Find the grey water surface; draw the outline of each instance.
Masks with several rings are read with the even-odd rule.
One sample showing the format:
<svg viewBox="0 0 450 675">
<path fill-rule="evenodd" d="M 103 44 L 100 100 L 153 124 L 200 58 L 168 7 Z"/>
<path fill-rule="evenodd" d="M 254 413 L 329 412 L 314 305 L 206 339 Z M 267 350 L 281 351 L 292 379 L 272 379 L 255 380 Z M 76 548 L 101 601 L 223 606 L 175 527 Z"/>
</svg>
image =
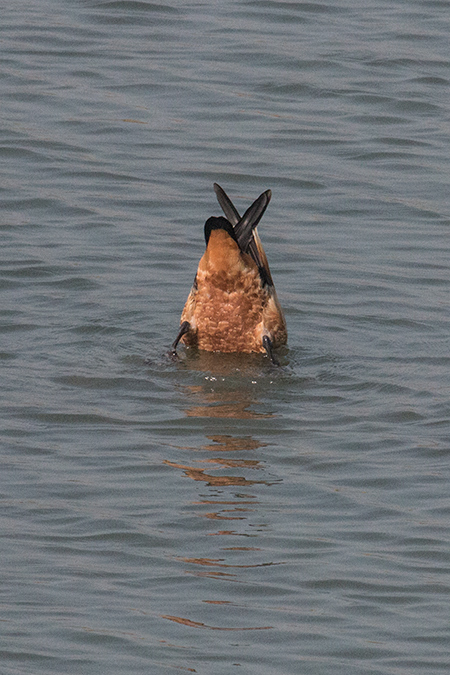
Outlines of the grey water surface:
<svg viewBox="0 0 450 675">
<path fill-rule="evenodd" d="M 0 571 L 0 672 L 6 675 L 196 673 L 204 675 L 432 675 L 450 671 L 450 97 L 449 2 L 439 0 L 339 0 L 331 2 L 140 0 L 15 0 L 0 9 L 0 373 Z M 277 369 L 262 355 L 205 354 L 181 348 L 178 363 L 166 356 L 204 247 L 203 226 L 208 216 L 221 214 L 211 184 L 220 182 L 242 212 L 264 190 L 271 188 L 274 196 L 259 228 L 288 325 L 289 341 Z"/>
</svg>

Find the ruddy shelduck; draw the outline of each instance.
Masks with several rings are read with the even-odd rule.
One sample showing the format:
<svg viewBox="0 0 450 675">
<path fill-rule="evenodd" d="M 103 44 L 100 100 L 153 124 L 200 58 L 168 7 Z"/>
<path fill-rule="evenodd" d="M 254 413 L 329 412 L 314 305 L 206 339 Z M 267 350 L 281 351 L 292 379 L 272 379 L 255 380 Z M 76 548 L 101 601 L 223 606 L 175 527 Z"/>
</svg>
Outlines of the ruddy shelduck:
<svg viewBox="0 0 450 675">
<path fill-rule="evenodd" d="M 181 316 L 179 332 L 172 346 L 172 355 L 176 357 L 176 349 L 180 339 L 188 346 L 194 346 L 202 350 L 225 352 L 266 352 L 273 364 L 278 364 L 273 350 L 287 342 L 286 324 L 275 290 L 267 259 L 256 228 L 269 203 L 271 196 L 271 190 L 264 191 L 247 210 L 242 218 L 225 192 L 217 183 L 213 185 L 220 205 L 226 217 L 212 217 L 207 220 L 204 229 L 206 244 L 206 250 L 199 263 L 195 279 Z"/>
</svg>

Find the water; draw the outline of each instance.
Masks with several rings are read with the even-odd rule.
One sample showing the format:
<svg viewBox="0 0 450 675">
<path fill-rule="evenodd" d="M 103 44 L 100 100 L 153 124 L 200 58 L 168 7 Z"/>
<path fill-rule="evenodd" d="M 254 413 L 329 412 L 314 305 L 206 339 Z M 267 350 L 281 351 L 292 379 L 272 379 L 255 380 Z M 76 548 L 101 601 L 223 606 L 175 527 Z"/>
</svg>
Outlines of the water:
<svg viewBox="0 0 450 675">
<path fill-rule="evenodd" d="M 448 498 L 450 427 L 449 98 L 448 3 L 423 1 L 292 3 L 271 1 L 175 2 L 20 0 L 1 10 L 1 343 L 1 671 L 6 674 L 195 673 L 422 675 L 449 672 L 450 531 Z M 277 370 L 261 356 L 194 354 L 181 349 L 178 364 L 166 357 L 203 248 L 202 229 L 207 216 L 219 214 L 212 182 L 221 183 L 242 212 L 261 191 L 271 187 L 274 196 L 259 228 L 288 324 L 289 342 Z"/>
</svg>

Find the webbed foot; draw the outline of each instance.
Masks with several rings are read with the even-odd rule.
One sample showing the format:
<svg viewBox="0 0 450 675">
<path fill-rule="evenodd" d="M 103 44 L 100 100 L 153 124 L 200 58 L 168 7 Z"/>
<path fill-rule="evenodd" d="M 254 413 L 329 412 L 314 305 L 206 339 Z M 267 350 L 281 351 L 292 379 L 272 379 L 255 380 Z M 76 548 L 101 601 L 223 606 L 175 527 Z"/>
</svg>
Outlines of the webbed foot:
<svg viewBox="0 0 450 675">
<path fill-rule="evenodd" d="M 266 335 L 264 335 L 262 339 L 263 345 L 264 348 L 273 365 L 277 366 L 281 365 L 279 361 L 276 357 L 273 351 L 273 345 L 271 339 Z"/>
<path fill-rule="evenodd" d="M 184 321 L 180 326 L 180 328 L 175 340 L 174 341 L 171 347 L 171 349 L 170 354 L 173 359 L 176 359 L 178 355 L 177 354 L 176 349 L 180 340 L 190 329 L 190 324 L 188 321 Z"/>
</svg>

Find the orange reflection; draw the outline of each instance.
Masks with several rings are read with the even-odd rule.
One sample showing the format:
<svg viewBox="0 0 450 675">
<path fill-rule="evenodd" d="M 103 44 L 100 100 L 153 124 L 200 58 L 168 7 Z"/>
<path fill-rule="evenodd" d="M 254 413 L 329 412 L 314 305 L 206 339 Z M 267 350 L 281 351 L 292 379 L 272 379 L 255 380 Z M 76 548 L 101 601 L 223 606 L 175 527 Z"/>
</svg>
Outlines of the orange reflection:
<svg viewBox="0 0 450 675">
<path fill-rule="evenodd" d="M 203 386 L 196 385 L 185 387 L 191 395 L 199 395 L 198 397 L 202 399 L 198 405 L 192 405 L 185 409 L 185 413 L 189 417 L 229 418 L 238 419 L 254 419 L 271 418 L 275 416 L 271 413 L 263 413 L 248 409 L 257 402 L 249 391 L 229 390 L 215 391 L 206 391 Z"/>
<path fill-rule="evenodd" d="M 210 459 L 200 460 L 203 462 L 211 464 L 218 464 L 226 468 L 246 468 L 257 469 L 262 468 L 260 462 L 253 460 L 242 460 L 238 459 L 234 460 L 227 458 L 228 459 L 220 458 L 212 458 Z"/>
<path fill-rule="evenodd" d="M 216 435 L 207 436 L 208 439 L 212 441 L 212 444 L 201 446 L 200 450 L 212 451 L 216 452 L 219 448 L 223 452 L 246 451 L 255 450 L 261 447 L 265 447 L 268 445 L 251 437 L 236 437 L 229 435 L 222 435 L 218 434 Z"/>
<path fill-rule="evenodd" d="M 208 431 L 202 442 L 192 448 L 186 439 L 185 444 L 177 446 L 184 454 L 181 460 L 177 457 L 164 460 L 164 464 L 182 473 L 189 478 L 210 488 L 211 494 L 190 503 L 198 506 L 196 516 L 209 521 L 212 531 L 204 534 L 207 536 L 242 537 L 239 542 L 253 541 L 266 526 L 258 515 L 258 500 L 249 488 L 259 485 L 269 486 L 278 480 L 266 480 L 266 464 L 258 458 L 258 450 L 268 444 L 246 433 L 251 427 L 263 430 L 266 420 L 276 416 L 270 412 L 260 412 L 257 394 L 264 382 L 269 382 L 261 355 L 256 357 L 202 353 L 186 356 L 185 363 L 190 369 L 200 371 L 203 375 L 195 376 L 197 384 L 180 385 L 185 417 L 198 419 L 195 425 Z M 182 563 L 186 574 L 222 582 L 225 589 L 229 583 L 241 583 L 244 570 L 269 567 L 280 563 L 255 561 L 255 553 L 262 549 L 250 546 L 222 547 L 222 540 L 209 540 L 209 545 L 205 547 L 209 555 L 195 557 L 200 551 L 196 548 L 181 553 L 176 559 Z M 212 630 L 263 630 L 271 627 L 219 628 L 181 616 L 164 615 L 165 619 L 187 626 Z M 240 428 L 242 435 L 233 435 L 233 426 Z M 221 525 L 230 526 L 235 529 L 218 529 Z M 245 422 L 246 420 L 257 420 L 257 425 Z M 219 600 L 216 605 L 226 604 L 227 600 Z M 234 425 L 233 420 L 244 420 Z M 226 490 L 231 487 L 240 489 Z"/>
<path fill-rule="evenodd" d="M 247 569 L 252 568 L 265 567 L 283 564 L 285 564 L 280 562 L 276 563 L 272 562 L 251 564 L 245 565 L 227 564 L 223 562 L 223 559 L 195 558 L 184 557 L 179 559 L 183 561 L 183 562 L 200 565 L 206 566 L 210 566 L 224 568 L 240 568 Z"/>
<path fill-rule="evenodd" d="M 215 476 L 205 473 L 206 470 L 175 463 L 168 460 L 164 460 L 163 463 L 169 466 L 183 470 L 186 475 L 196 481 L 204 481 L 210 486 L 250 486 L 258 483 L 261 484 L 269 484 L 265 481 L 261 481 L 249 480 L 240 476 Z"/>
<path fill-rule="evenodd" d="M 209 629 L 207 630 L 228 631 L 234 631 L 263 630 L 267 630 L 273 628 L 273 626 L 249 627 L 223 627 L 211 626 L 204 623 L 195 621 L 185 618 L 175 616 L 167 615 L 160 615 L 165 619 L 187 626 L 191 627 Z"/>
<path fill-rule="evenodd" d="M 210 512 L 212 513 L 207 513 L 204 517 L 211 520 L 244 520 L 244 516 L 230 516 L 220 515 L 220 514 L 216 512 Z M 242 509 L 239 510 L 243 511 L 247 511 L 248 510 Z M 240 509 L 236 509 L 233 511 L 237 511 Z M 227 510 L 230 511 L 232 510 Z"/>
<path fill-rule="evenodd" d="M 193 349 L 185 349 L 185 358 L 180 356 L 180 361 L 191 370 L 201 372 L 207 374 L 213 374 L 212 378 L 214 382 L 220 378 L 228 378 L 237 376 L 254 379 L 259 376 L 267 376 L 270 372 L 270 363 L 266 357 L 257 353 L 229 353 L 211 352 Z"/>
</svg>

